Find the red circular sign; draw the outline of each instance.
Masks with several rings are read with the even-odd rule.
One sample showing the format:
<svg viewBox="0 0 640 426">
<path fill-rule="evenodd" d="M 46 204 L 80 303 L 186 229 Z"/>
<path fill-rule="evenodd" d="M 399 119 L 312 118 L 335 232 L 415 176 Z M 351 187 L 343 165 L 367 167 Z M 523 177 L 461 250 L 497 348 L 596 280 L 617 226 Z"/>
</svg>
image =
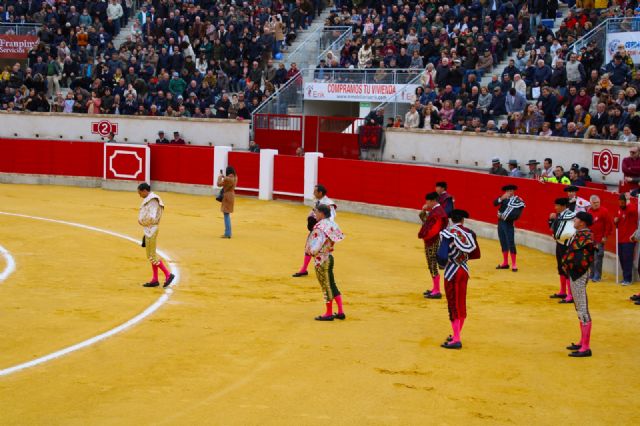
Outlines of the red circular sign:
<svg viewBox="0 0 640 426">
<path fill-rule="evenodd" d="M 101 136 L 108 136 L 112 131 L 113 127 L 111 122 L 105 120 L 101 120 L 103 121 L 98 122 L 97 128 L 98 132 Z"/>
<path fill-rule="evenodd" d="M 607 149 L 603 149 L 598 158 L 598 167 L 601 173 L 605 175 L 609 174 L 613 170 L 614 164 L 614 160 L 612 152 Z"/>
</svg>

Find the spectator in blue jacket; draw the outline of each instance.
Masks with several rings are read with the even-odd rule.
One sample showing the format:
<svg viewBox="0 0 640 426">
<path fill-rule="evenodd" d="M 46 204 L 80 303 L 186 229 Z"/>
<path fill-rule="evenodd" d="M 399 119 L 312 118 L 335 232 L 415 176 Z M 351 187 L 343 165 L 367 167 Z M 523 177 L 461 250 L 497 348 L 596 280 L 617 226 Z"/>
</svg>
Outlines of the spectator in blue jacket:
<svg viewBox="0 0 640 426">
<path fill-rule="evenodd" d="M 506 96 L 505 103 L 506 111 L 509 116 L 514 112 L 523 112 L 527 104 L 526 98 L 520 93 L 516 92 L 515 88 L 511 88 Z"/>
</svg>

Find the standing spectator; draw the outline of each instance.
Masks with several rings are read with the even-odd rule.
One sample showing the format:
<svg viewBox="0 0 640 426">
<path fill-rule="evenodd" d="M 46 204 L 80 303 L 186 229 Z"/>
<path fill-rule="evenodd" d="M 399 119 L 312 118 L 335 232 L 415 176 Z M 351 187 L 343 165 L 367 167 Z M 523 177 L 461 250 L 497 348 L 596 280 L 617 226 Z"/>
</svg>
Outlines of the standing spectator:
<svg viewBox="0 0 640 426">
<path fill-rule="evenodd" d="M 416 105 L 411 105 L 410 110 L 405 114 L 405 118 L 404 127 L 407 128 L 418 128 L 420 123 L 420 116 L 416 109 Z"/>
<path fill-rule="evenodd" d="M 537 180 L 541 177 L 541 172 L 540 168 L 537 167 L 540 163 L 535 160 L 530 160 L 527 164 L 529 170 L 526 177 L 531 178 Z"/>
<path fill-rule="evenodd" d="M 507 114 L 510 115 L 515 112 L 523 112 L 527 104 L 526 98 L 521 94 L 517 92 L 515 88 L 511 88 L 508 93 L 506 97 L 505 103 L 506 109 Z"/>
<path fill-rule="evenodd" d="M 224 216 L 224 223 L 225 229 L 224 234 L 220 237 L 230 239 L 232 234 L 230 214 L 234 212 L 235 196 L 235 190 L 237 183 L 237 176 L 235 170 L 232 166 L 228 166 L 224 175 L 221 169 L 217 181 L 217 186 L 220 187 L 223 192 L 223 196 L 221 202 L 221 211 Z"/>
<path fill-rule="evenodd" d="M 543 169 L 542 169 L 540 177 L 544 179 L 545 178 L 551 178 L 554 176 L 553 161 L 551 158 L 545 158 L 543 162 Z"/>
<path fill-rule="evenodd" d="M 225 92 L 215 105 L 216 111 L 216 118 L 220 118 L 225 119 L 229 118 L 229 108 L 231 107 L 231 103 L 227 94 Z"/>
<path fill-rule="evenodd" d="M 171 144 L 185 145 L 186 144 L 185 140 L 181 138 L 180 134 L 178 131 L 174 131 L 173 135 L 173 139 L 170 141 L 170 145 Z"/>
<path fill-rule="evenodd" d="M 620 194 L 619 201 L 619 209 L 613 221 L 618 229 L 618 245 L 619 261 L 623 271 L 623 276 L 622 285 L 631 285 L 633 277 L 633 261 L 636 242 L 631 239 L 638 227 L 638 203 L 636 198 L 628 199 L 626 194 Z"/>
<path fill-rule="evenodd" d="M 508 176 L 509 174 L 502 166 L 499 158 L 496 157 L 492 159 L 492 166 L 489 172 L 489 174 L 497 175 L 502 176 Z"/>
<path fill-rule="evenodd" d="M 165 135 L 164 131 L 159 131 L 158 133 L 158 137 L 155 142 L 157 144 L 169 144 L 170 142 L 165 136 Z"/>
<path fill-rule="evenodd" d="M 509 174 L 508 175 L 512 177 L 524 177 L 524 175 L 519 168 L 517 160 L 509 160 L 508 163 L 509 170 Z"/>
<path fill-rule="evenodd" d="M 591 205 L 587 211 L 593 216 L 593 224 L 591 228 L 596 249 L 595 254 L 594 262 L 591 269 L 591 273 L 589 277 L 591 281 L 596 282 L 601 281 L 602 275 L 602 267 L 605 251 L 605 245 L 609 237 L 613 231 L 613 222 L 611 216 L 606 208 L 601 206 L 601 199 L 596 195 L 592 195 L 590 198 Z"/>
</svg>

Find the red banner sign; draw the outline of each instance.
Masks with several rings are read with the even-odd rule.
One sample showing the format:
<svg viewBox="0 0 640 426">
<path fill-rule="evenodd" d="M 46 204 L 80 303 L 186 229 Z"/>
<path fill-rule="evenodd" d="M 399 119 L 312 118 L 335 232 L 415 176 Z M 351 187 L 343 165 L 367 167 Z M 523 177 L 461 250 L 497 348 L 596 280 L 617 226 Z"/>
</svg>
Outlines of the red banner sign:
<svg viewBox="0 0 640 426">
<path fill-rule="evenodd" d="M 106 143 L 104 150 L 104 179 L 139 181 L 150 182 L 150 150 L 148 146 L 132 145 L 112 143 Z"/>
<path fill-rule="evenodd" d="M 612 172 L 620 172 L 620 154 L 614 154 L 608 149 L 603 149 L 601 152 L 592 152 L 592 169 L 599 171 L 604 175 L 608 175 Z"/>
<path fill-rule="evenodd" d="M 38 37 L 31 35 L 16 35 L 0 34 L 0 58 L 19 59 L 26 59 L 30 50 L 38 43 Z"/>
</svg>

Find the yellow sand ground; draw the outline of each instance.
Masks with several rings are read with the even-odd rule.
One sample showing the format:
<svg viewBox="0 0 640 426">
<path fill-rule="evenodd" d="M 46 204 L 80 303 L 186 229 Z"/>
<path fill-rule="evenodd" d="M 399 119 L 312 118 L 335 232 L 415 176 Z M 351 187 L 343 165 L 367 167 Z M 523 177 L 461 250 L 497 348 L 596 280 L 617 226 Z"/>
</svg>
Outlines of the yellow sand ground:
<svg viewBox="0 0 640 426">
<path fill-rule="evenodd" d="M 591 359 L 570 359 L 564 347 L 578 338 L 578 322 L 572 305 L 558 305 L 547 296 L 557 290 L 554 257 L 529 249 L 521 249 L 520 272 L 496 271 L 499 249 L 495 241 L 482 241 L 483 259 L 473 262 L 462 351 L 447 351 L 438 346 L 450 332 L 445 301 L 426 301 L 421 294 L 429 283 L 416 225 L 340 212 L 337 217 L 348 238 L 336 250 L 336 278 L 346 300 L 347 321 L 320 324 L 312 319 L 322 311 L 321 293 L 314 277 L 290 278 L 302 260 L 307 208 L 297 204 L 238 199 L 233 217 L 234 239 L 222 240 L 222 216 L 213 198 L 163 193 L 166 208 L 158 245 L 176 259 L 184 276 L 169 302 L 144 322 L 108 340 L 37 367 L 0 378 L 0 424 L 225 424 L 252 425 L 275 424 L 401 424 L 638 424 L 638 368 L 640 308 L 626 300 L 638 287 L 622 288 L 610 281 L 588 286 L 594 324 Z M 108 330 L 139 313 L 159 297 L 161 290 L 140 287 L 150 276 L 143 249 L 128 241 L 62 225 L 0 215 L 0 244 L 13 253 L 17 263 L 16 273 L 0 285 L 0 369 L 38 357 Z M 138 238 L 142 234 L 136 220 L 139 197 L 134 193 L 46 186 L 0 185 L 0 210 L 72 221 L 116 231 Z"/>
</svg>

